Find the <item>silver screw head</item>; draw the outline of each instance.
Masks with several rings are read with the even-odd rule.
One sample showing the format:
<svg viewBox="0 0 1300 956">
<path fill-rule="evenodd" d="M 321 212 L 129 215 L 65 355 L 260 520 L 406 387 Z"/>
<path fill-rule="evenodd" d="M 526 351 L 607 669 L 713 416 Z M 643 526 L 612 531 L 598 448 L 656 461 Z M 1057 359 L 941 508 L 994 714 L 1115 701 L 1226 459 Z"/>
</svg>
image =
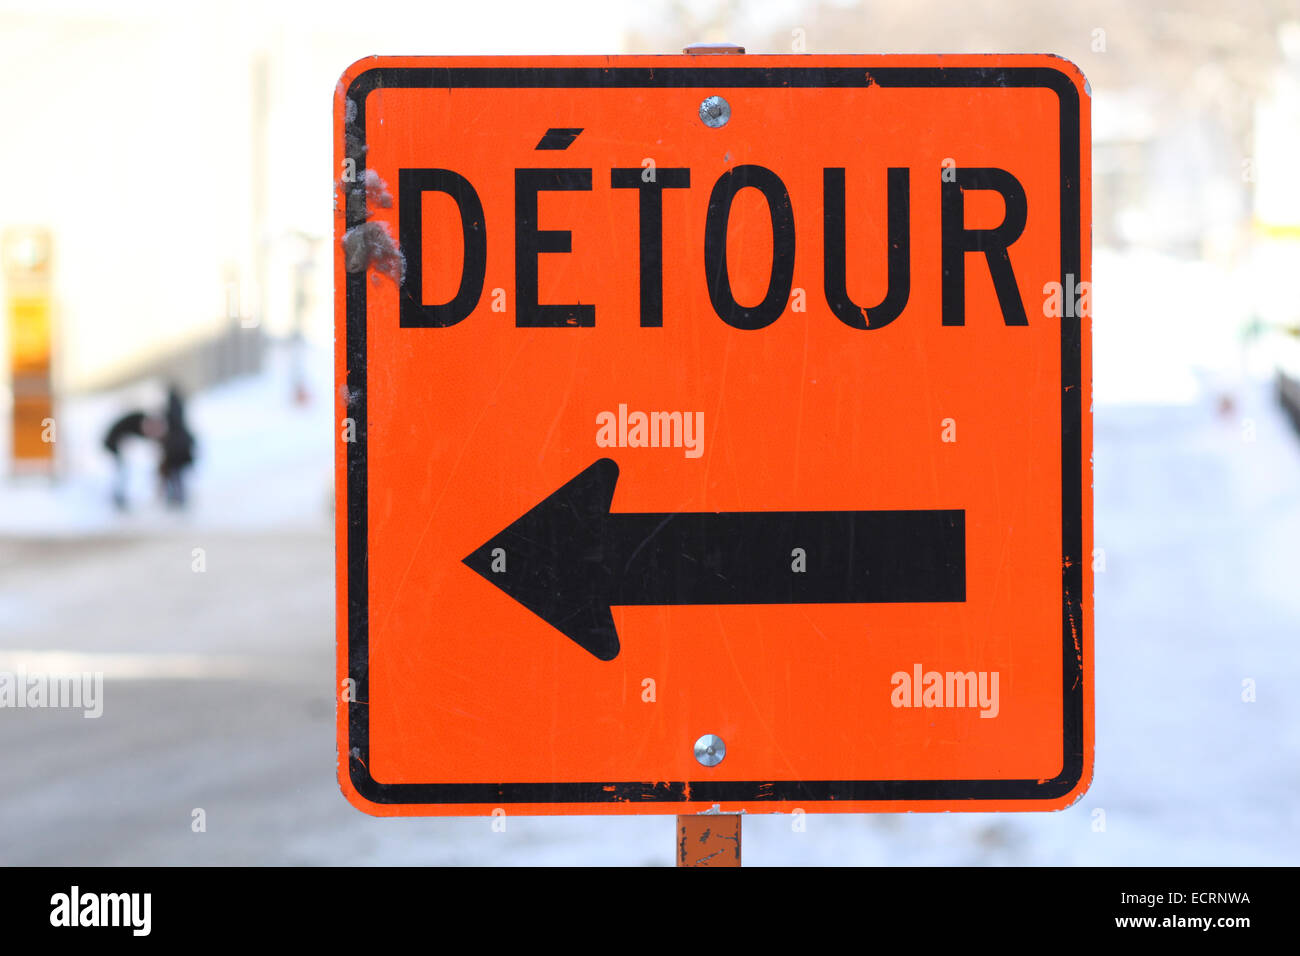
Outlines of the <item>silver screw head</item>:
<svg viewBox="0 0 1300 956">
<path fill-rule="evenodd" d="M 725 742 L 719 736 L 712 734 L 705 734 L 694 743 L 694 755 L 698 762 L 704 766 L 709 767 L 715 766 L 723 760 L 726 752 Z"/>
<path fill-rule="evenodd" d="M 708 127 L 717 128 L 724 126 L 729 120 L 731 113 L 731 109 L 727 101 L 718 95 L 711 95 L 703 100 L 699 108 L 699 115 L 702 122 Z"/>
</svg>

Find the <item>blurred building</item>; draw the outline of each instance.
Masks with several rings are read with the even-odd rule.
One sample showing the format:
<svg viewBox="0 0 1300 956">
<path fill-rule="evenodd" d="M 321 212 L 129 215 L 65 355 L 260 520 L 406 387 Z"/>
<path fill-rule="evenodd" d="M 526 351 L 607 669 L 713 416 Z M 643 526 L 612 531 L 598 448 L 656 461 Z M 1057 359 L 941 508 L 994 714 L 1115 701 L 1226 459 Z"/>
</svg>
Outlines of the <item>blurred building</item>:
<svg viewBox="0 0 1300 956">
<path fill-rule="evenodd" d="M 166 14 L 129 4 L 109 14 L 34 3 L 0 13 L 0 88 L 7 103 L 8 141 L 22 146 L 10 156 L 13 187 L 0 196 L 0 225 L 20 224 L 47 229 L 52 241 L 56 380 L 61 390 L 81 390 L 133 375 L 138 369 L 243 319 L 249 324 L 281 319 L 262 251 L 295 212 L 258 197 L 268 172 L 271 78 L 251 39 L 230 16 Z M 290 182 L 284 186 L 290 203 L 295 189 Z"/>
<path fill-rule="evenodd" d="M 227 342 L 241 330 L 285 337 L 299 328 L 309 338 L 328 343 L 332 334 L 332 93 L 345 66 L 372 53 L 620 52 L 624 21 L 601 15 L 599 2 L 580 0 L 562 17 L 493 0 L 470 11 L 450 5 L 380 0 L 363 6 L 341 0 L 180 4 L 149 0 L 0 0 L 0 95 L 5 103 L 6 183 L 0 195 L 0 229 L 18 224 L 48 230 L 53 246 L 54 358 L 56 391 L 74 392 L 132 380 L 163 368 L 195 368 L 209 342 L 226 363 L 247 360 Z M 511 10 L 488 37 L 481 30 L 486 6 Z M 10 382 L 0 370 L 0 399 L 8 403 Z M 0 356 L 7 354 L 6 334 L 0 331 Z"/>
</svg>

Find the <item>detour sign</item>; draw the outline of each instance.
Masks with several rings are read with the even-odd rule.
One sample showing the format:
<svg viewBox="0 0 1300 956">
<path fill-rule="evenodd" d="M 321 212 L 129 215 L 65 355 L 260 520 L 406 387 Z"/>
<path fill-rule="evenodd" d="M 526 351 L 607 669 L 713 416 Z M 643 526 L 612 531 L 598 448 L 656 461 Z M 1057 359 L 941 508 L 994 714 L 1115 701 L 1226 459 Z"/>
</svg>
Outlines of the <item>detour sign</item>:
<svg viewBox="0 0 1300 956">
<path fill-rule="evenodd" d="M 336 205 L 339 779 L 350 801 L 374 814 L 771 812 L 1062 808 L 1086 789 L 1092 764 L 1092 575 L 1089 100 L 1082 75 L 1058 57 L 707 57 L 370 58 L 348 69 L 335 96 Z"/>
</svg>

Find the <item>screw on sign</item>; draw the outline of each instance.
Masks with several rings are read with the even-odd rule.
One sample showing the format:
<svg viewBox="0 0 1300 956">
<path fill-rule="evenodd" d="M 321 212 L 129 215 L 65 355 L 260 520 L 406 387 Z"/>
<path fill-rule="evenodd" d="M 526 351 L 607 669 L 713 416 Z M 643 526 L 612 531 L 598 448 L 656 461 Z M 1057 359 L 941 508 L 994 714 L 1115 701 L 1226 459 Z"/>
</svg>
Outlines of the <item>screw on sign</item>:
<svg viewBox="0 0 1300 956">
<path fill-rule="evenodd" d="M 1086 308 L 1048 308 L 1048 290 L 1086 290 L 1090 275 L 1089 97 L 1081 74 L 1051 56 L 743 56 L 716 54 L 658 57 L 367 58 L 346 71 L 336 93 L 336 416 L 356 425 L 337 446 L 339 677 L 357 690 L 339 709 L 340 785 L 353 804 L 374 815 L 652 813 L 738 818 L 740 812 L 1057 809 L 1085 791 L 1092 769 L 1091 327 Z"/>
</svg>

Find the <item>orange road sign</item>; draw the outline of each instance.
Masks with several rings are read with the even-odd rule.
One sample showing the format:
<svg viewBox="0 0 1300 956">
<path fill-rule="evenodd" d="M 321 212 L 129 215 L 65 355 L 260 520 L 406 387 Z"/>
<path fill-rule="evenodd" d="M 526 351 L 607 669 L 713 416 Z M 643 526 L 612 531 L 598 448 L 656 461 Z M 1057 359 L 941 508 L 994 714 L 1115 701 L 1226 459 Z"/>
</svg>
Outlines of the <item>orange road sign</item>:
<svg viewBox="0 0 1300 956">
<path fill-rule="evenodd" d="M 339 781 L 347 799 L 371 814 L 691 813 L 1053 809 L 1071 805 L 1086 789 L 1092 770 L 1092 570 L 1089 94 L 1082 75 L 1052 56 L 699 56 L 367 58 L 345 72 L 335 97 L 338 717 Z"/>
</svg>

